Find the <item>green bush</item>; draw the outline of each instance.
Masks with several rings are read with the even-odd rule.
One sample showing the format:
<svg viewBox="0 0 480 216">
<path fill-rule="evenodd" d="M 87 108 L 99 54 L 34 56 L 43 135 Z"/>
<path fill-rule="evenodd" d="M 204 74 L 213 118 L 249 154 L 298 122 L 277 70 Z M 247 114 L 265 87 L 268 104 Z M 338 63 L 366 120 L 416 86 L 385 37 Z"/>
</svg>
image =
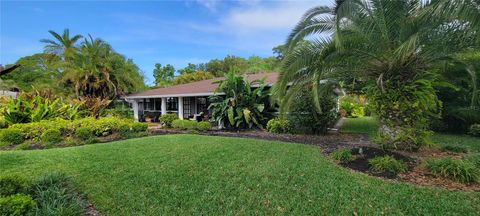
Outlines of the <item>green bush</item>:
<svg viewBox="0 0 480 216">
<path fill-rule="evenodd" d="M 75 137 L 83 141 L 92 140 L 90 139 L 94 138 L 94 134 L 93 129 L 92 129 L 88 127 L 80 127 L 75 130 Z"/>
<path fill-rule="evenodd" d="M 200 121 L 202 122 L 198 122 L 196 126 L 196 128 L 200 131 L 207 131 L 211 129 L 211 123 L 207 121 Z"/>
<path fill-rule="evenodd" d="M 442 151 L 448 151 L 458 153 L 466 153 L 468 152 L 467 148 L 466 148 L 462 146 L 456 146 L 450 145 L 446 145 L 441 148 Z"/>
<path fill-rule="evenodd" d="M 392 157 L 392 156 L 387 155 L 385 156 L 381 156 L 368 160 L 368 162 L 370 166 L 370 170 L 374 172 L 387 172 L 395 174 L 404 172 L 408 171 L 406 166 L 403 162 Z"/>
<path fill-rule="evenodd" d="M 26 192 L 27 184 L 27 180 L 22 177 L 14 175 L 9 175 L 1 178 L 0 179 L 0 196 L 7 196 L 19 193 L 24 193 Z"/>
<path fill-rule="evenodd" d="M 79 196 L 70 178 L 61 173 L 53 172 L 55 173 L 50 173 L 38 179 L 32 184 L 31 191 L 33 197 L 37 204 L 36 215 L 83 215 L 86 204 Z"/>
<path fill-rule="evenodd" d="M 2 128 L 6 128 L 7 126 L 7 124 L 3 116 L 0 116 L 0 130 Z"/>
<path fill-rule="evenodd" d="M 23 194 L 14 194 L 16 195 L 12 195 L 4 197 L 0 197 L 0 215 L 11 216 L 17 216 L 34 215 L 35 203 L 31 196 Z"/>
<path fill-rule="evenodd" d="M 473 136 L 480 137 L 480 124 L 474 124 L 472 125 L 471 125 L 469 130 L 469 134 Z"/>
<path fill-rule="evenodd" d="M 480 179 L 480 175 L 478 167 L 476 167 L 474 163 L 470 161 L 466 160 L 453 159 L 451 158 L 437 159 L 433 158 L 426 161 L 425 168 L 433 174 L 437 176 L 445 177 L 453 180 L 466 183 L 473 182 L 478 182 Z"/>
<path fill-rule="evenodd" d="M 147 131 L 148 127 L 148 124 L 145 123 L 135 122 L 131 124 L 131 129 L 132 127 L 133 132 L 143 132 Z"/>
<path fill-rule="evenodd" d="M 123 137 L 126 137 L 130 135 L 133 131 L 133 130 L 130 124 L 123 124 L 119 126 L 118 130 L 119 134 Z"/>
<path fill-rule="evenodd" d="M 23 143 L 25 140 L 23 132 L 21 130 L 13 128 L 9 128 L 5 129 L 1 129 L 0 132 L 0 142 L 1 142 L 7 145 L 17 145 Z"/>
<path fill-rule="evenodd" d="M 60 130 L 56 129 L 48 129 L 43 133 L 41 137 L 41 141 L 47 144 L 57 144 L 62 141 L 62 137 L 63 138 L 61 133 Z"/>
<path fill-rule="evenodd" d="M 195 121 L 188 120 L 184 120 L 176 119 L 178 120 L 174 120 L 172 123 L 173 128 L 181 129 L 186 130 L 196 130 L 197 128 L 197 124 L 199 124 Z"/>
<path fill-rule="evenodd" d="M 285 119 L 281 118 L 276 118 L 269 120 L 267 123 L 267 131 L 268 131 L 272 133 L 290 133 L 291 131 L 291 125 L 289 121 Z"/>
<path fill-rule="evenodd" d="M 161 123 L 167 128 L 171 128 L 172 126 L 173 121 L 179 118 L 178 117 L 176 114 L 170 113 L 166 113 L 168 114 L 161 115 L 160 118 L 159 117 Z"/>
<path fill-rule="evenodd" d="M 340 148 L 341 149 L 337 149 L 331 153 L 332 160 L 333 159 L 337 161 L 342 162 L 344 163 L 347 162 L 354 160 L 354 156 L 352 154 L 350 149 Z"/>
</svg>

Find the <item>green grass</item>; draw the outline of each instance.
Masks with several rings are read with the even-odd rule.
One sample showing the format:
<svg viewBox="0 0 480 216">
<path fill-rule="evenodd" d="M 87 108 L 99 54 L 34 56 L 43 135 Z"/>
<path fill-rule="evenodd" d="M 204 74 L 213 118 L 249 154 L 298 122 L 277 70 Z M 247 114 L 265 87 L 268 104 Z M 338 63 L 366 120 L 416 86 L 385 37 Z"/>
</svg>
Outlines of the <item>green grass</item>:
<svg viewBox="0 0 480 216">
<path fill-rule="evenodd" d="M 378 127 L 378 122 L 376 118 L 374 117 L 359 117 L 357 118 L 346 118 L 342 128 L 341 127 L 341 132 L 348 133 L 356 133 L 369 134 L 370 138 L 374 136 L 379 126 Z"/>
<path fill-rule="evenodd" d="M 475 152 L 480 153 L 480 138 L 467 135 L 457 135 L 436 133 L 431 137 L 433 142 L 441 147 L 450 146 L 456 146 L 463 147 L 467 148 L 470 152 L 475 153 Z M 378 128 L 378 120 L 373 117 L 362 117 L 358 118 L 347 118 L 341 130 L 342 132 L 349 133 L 360 133 L 369 134 L 370 138 L 374 136 Z"/>
<path fill-rule="evenodd" d="M 470 152 L 475 153 L 480 153 L 480 138 L 467 135 L 461 135 L 441 134 L 437 134 L 439 133 L 433 135 L 432 138 L 433 142 L 440 145 L 441 147 L 446 146 L 455 146 L 466 147 Z"/>
<path fill-rule="evenodd" d="M 354 172 L 340 167 L 323 157 L 318 147 L 313 146 L 260 140 L 192 135 L 169 135 L 133 139 L 108 143 L 58 149 L 6 152 L 0 152 L 0 175 L 19 174 L 32 178 L 50 171 L 60 171 L 72 176 L 79 189 L 87 194 L 89 198 L 104 215 L 189 215 L 193 214 L 216 215 L 249 215 L 253 214 L 268 215 L 278 214 L 299 215 L 327 214 L 332 215 L 350 215 L 356 212 L 361 215 L 395 214 L 422 215 L 480 215 L 480 193 L 452 192 L 436 188 L 418 187 L 391 181 L 386 181 Z"/>
</svg>

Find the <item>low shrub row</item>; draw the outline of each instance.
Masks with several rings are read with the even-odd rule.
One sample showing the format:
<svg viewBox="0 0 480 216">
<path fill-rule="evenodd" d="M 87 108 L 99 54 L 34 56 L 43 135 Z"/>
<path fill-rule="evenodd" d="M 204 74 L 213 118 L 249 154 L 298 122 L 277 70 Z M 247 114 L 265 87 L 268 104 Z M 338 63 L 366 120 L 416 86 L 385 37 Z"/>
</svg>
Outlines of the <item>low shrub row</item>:
<svg viewBox="0 0 480 216">
<path fill-rule="evenodd" d="M 132 137 L 146 132 L 148 128 L 148 124 L 135 122 L 130 120 L 113 117 L 106 117 L 97 119 L 93 118 L 87 118 L 70 121 L 61 119 L 51 120 L 38 122 L 19 124 L 15 124 L 5 129 L 0 129 L 0 147 L 5 146 L 9 147 L 18 145 L 19 148 L 29 148 L 28 143 L 35 143 L 43 145 L 43 147 L 52 147 L 58 145 L 74 145 L 95 142 L 96 138 L 108 136 L 113 134 L 117 134 L 122 138 Z"/>
<path fill-rule="evenodd" d="M 266 126 L 267 131 L 271 132 L 272 133 L 291 133 L 292 131 L 292 126 L 289 120 L 282 118 L 276 118 L 269 120 L 267 123 L 267 128 Z"/>
<path fill-rule="evenodd" d="M 172 127 L 175 128 L 185 130 L 193 130 L 206 131 L 210 129 L 211 127 L 211 126 L 210 122 L 204 121 L 199 122 L 190 120 L 183 120 L 177 119 L 172 122 Z"/>
<path fill-rule="evenodd" d="M 178 119 L 178 115 L 173 113 L 166 113 L 168 114 L 161 115 L 159 119 L 160 119 L 160 121 L 163 125 L 163 126 L 167 128 L 171 128 L 172 126 L 173 121 Z"/>
<path fill-rule="evenodd" d="M 54 172 L 47 174 L 35 180 L 29 181 L 22 177 L 18 176 L 5 176 L 0 179 L 0 215 L 85 215 L 86 203 L 80 196 L 76 190 L 71 179 L 63 174 Z"/>
</svg>

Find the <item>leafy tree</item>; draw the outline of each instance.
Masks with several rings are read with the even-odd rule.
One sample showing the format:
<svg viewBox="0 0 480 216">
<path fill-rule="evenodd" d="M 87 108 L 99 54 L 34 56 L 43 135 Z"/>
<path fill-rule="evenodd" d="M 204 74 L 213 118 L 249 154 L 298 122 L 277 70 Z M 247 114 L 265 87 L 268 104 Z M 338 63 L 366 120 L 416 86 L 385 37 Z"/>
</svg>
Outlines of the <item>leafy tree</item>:
<svg viewBox="0 0 480 216">
<path fill-rule="evenodd" d="M 480 14 L 478 4 L 471 0 L 459 1 L 438 0 L 432 1 L 405 0 L 401 1 L 377 0 L 360 1 L 352 0 L 341 0 L 333 8 L 321 6 L 309 9 L 288 38 L 288 50 L 285 58 L 277 95 L 286 95 L 286 102 L 295 94 L 285 92 L 300 91 L 302 86 L 309 84 L 313 86 L 315 104 L 320 108 L 321 92 L 332 90 L 323 86 L 330 83 L 338 83 L 348 77 L 353 77 L 366 83 L 365 93 L 380 119 L 379 140 L 384 146 L 415 150 L 427 142 L 429 116 L 437 116 L 441 104 L 435 92 L 435 87 L 438 83 L 438 76 L 431 66 L 439 62 L 451 59 L 453 54 L 467 47 L 478 46 L 478 41 L 462 40 L 462 43 L 446 46 L 432 42 L 432 40 L 448 41 L 464 33 L 475 33 L 474 38 L 478 38 L 478 27 Z M 453 32 L 444 30 L 453 26 L 457 26 Z M 325 39 L 324 34 L 331 34 L 333 39 Z M 298 43 L 303 40 L 314 37 L 307 43 Z M 287 90 L 289 83 L 294 85 Z"/>
<path fill-rule="evenodd" d="M 74 37 L 70 37 L 70 34 L 69 29 L 64 29 L 64 31 L 62 35 L 59 34 L 52 30 L 49 30 L 49 33 L 56 39 L 54 40 L 48 39 L 44 39 L 40 40 L 41 42 L 46 44 L 44 48 L 44 49 L 46 53 L 55 54 L 63 57 L 67 62 L 71 60 L 76 52 L 78 51 L 78 49 L 75 44 L 76 42 L 82 38 L 82 36 L 78 34 L 73 36 Z"/>
<path fill-rule="evenodd" d="M 232 55 L 228 55 L 224 58 L 223 62 L 224 66 L 223 67 L 224 72 L 228 72 L 226 73 L 233 72 L 239 74 L 244 73 L 248 65 L 247 66 L 247 61 L 243 58 Z"/>
<path fill-rule="evenodd" d="M 29 92 L 35 90 L 51 89 L 58 93 L 62 93 L 62 86 L 57 84 L 60 79 L 62 74 L 61 69 L 62 62 L 61 58 L 57 56 L 52 54 L 42 53 L 38 53 L 33 55 L 20 58 L 15 64 L 21 65 L 16 69 L 14 73 L 10 73 L 1 77 L 6 82 L 11 82 L 10 87 L 15 87 L 20 89 L 20 90 Z"/>
<path fill-rule="evenodd" d="M 178 70 L 178 71 L 180 75 L 187 74 L 195 73 L 197 70 L 197 66 L 195 64 L 189 63 L 188 64 L 185 68 Z"/>
<path fill-rule="evenodd" d="M 212 60 L 210 60 L 206 65 L 206 70 L 211 73 L 216 77 L 218 77 L 223 76 L 224 72 L 223 62 L 222 60 L 214 59 Z"/>
<path fill-rule="evenodd" d="M 173 81 L 175 70 L 173 66 L 169 64 L 166 65 L 162 67 L 162 65 L 157 63 L 156 65 L 155 63 L 155 68 L 153 72 L 153 75 L 155 79 L 155 82 L 156 86 L 162 86 L 160 87 L 167 86 Z"/>
<path fill-rule="evenodd" d="M 243 77 L 232 72 L 225 75 L 225 80 L 220 81 L 215 95 L 210 97 L 211 104 L 209 107 L 212 113 L 212 119 L 218 122 L 221 126 L 235 129 L 244 128 L 250 128 L 254 127 L 262 128 L 266 120 L 269 96 L 269 92 L 264 85 L 264 79 L 250 82 Z M 252 88 L 253 83 L 258 84 L 258 87 Z"/>
<path fill-rule="evenodd" d="M 184 84 L 192 82 L 210 79 L 214 78 L 213 77 L 213 75 L 211 73 L 202 71 L 197 71 L 199 72 L 191 73 L 186 73 L 176 77 L 175 78 L 172 82 L 172 85 Z"/>
</svg>

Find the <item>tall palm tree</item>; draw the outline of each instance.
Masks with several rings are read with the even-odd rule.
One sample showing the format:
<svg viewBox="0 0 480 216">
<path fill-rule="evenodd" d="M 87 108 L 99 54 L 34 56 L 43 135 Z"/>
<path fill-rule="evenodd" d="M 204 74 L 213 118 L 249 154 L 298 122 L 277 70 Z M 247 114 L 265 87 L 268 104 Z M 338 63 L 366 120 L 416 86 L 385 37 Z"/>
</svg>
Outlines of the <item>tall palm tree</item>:
<svg viewBox="0 0 480 216">
<path fill-rule="evenodd" d="M 40 40 L 41 42 L 46 44 L 44 48 L 45 52 L 63 56 L 66 61 L 70 61 L 73 57 L 73 56 L 78 50 L 79 49 L 75 46 L 76 42 L 82 38 L 82 35 L 77 34 L 72 37 L 70 37 L 69 29 L 64 29 L 64 31 L 62 35 L 61 35 L 56 32 L 52 30 L 49 30 L 49 33 L 55 38 L 54 40 L 48 39 L 44 39 Z"/>
<path fill-rule="evenodd" d="M 366 93 L 380 117 L 381 125 L 379 134 L 384 143 L 400 148 L 415 149 L 426 142 L 427 116 L 436 114 L 440 106 L 434 90 L 436 74 L 431 72 L 435 64 L 455 58 L 454 54 L 466 48 L 478 45 L 480 6 L 475 0 L 460 0 L 456 1 L 442 0 L 425 1 L 421 0 L 364 0 L 337 0 L 335 7 L 315 7 L 307 12 L 289 36 L 287 42 L 289 49 L 285 58 L 279 84 L 276 88 L 277 95 L 286 95 L 282 102 L 285 107 L 290 99 L 304 84 L 314 85 L 315 103 L 322 99 L 319 96 L 322 90 L 329 90 L 323 84 L 341 81 L 353 77 L 364 81 L 367 86 Z M 311 39 L 305 43 L 301 41 Z M 455 39 L 457 43 L 450 43 Z"/>
</svg>

